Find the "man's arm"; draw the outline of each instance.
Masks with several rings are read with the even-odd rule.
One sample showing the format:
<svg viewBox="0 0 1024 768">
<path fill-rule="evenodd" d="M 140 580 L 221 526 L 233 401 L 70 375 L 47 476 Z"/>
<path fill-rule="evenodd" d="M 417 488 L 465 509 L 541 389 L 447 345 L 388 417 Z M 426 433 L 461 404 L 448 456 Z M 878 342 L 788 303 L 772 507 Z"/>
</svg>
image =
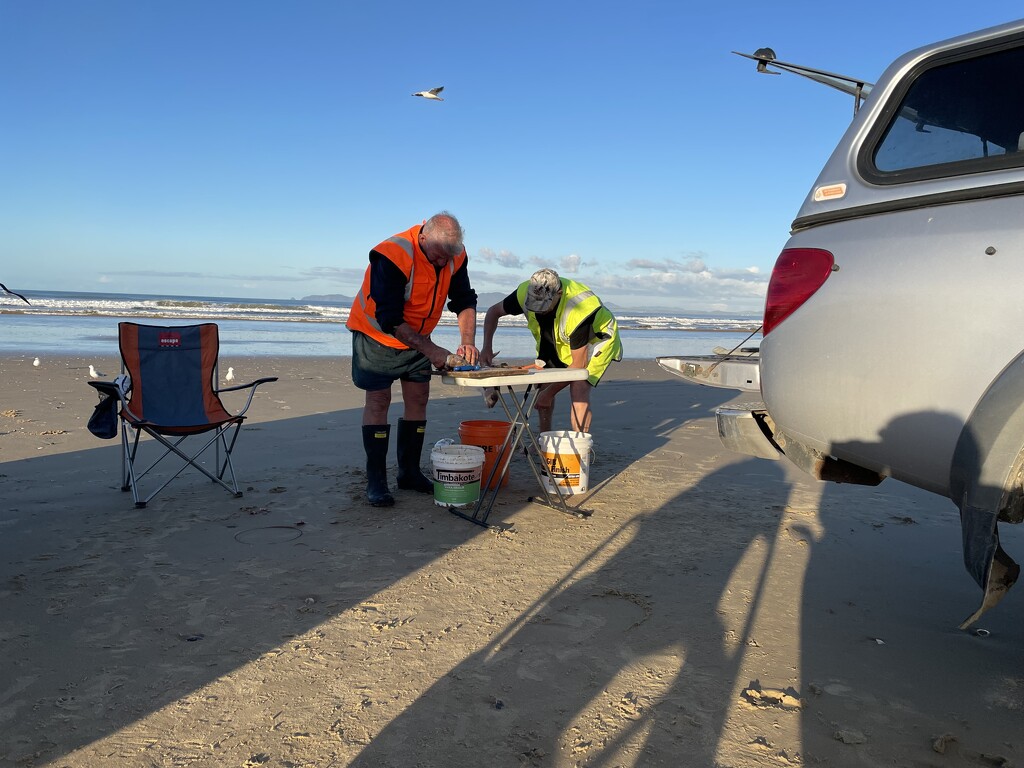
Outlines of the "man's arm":
<svg viewBox="0 0 1024 768">
<path fill-rule="evenodd" d="M 464 261 L 461 267 L 453 274 L 448 291 L 448 310 L 459 316 L 463 310 L 471 307 L 475 309 L 477 305 L 477 295 L 470 283 L 467 266 L 468 261 Z"/>
<path fill-rule="evenodd" d="M 438 369 L 445 368 L 450 352 L 432 342 L 431 338 L 419 334 L 404 321 L 394 329 L 393 335 L 405 345 L 421 353 L 428 358 L 433 366 Z"/>
<path fill-rule="evenodd" d="M 581 382 L 574 381 L 572 382 L 555 382 L 544 385 L 544 391 L 538 399 L 538 406 L 543 401 L 549 403 L 558 392 L 570 385 L 585 384 L 589 386 L 588 382 L 585 380 Z M 567 367 L 573 369 L 585 369 L 588 363 L 589 353 L 589 347 L 584 347 L 571 350 L 572 361 Z"/>
<path fill-rule="evenodd" d="M 485 366 L 491 366 L 496 353 L 493 352 L 493 337 L 498 325 L 499 318 L 509 315 L 523 314 L 522 309 L 519 305 L 516 291 L 512 291 L 503 301 L 493 305 L 487 311 L 483 325 L 483 345 L 480 351 L 481 364 Z"/>
<path fill-rule="evenodd" d="M 461 344 L 455 352 L 460 355 L 471 365 L 477 365 L 480 357 L 479 352 L 475 345 L 476 317 L 476 306 L 464 309 L 457 315 L 460 334 Z"/>
<path fill-rule="evenodd" d="M 568 367 L 571 368 L 586 368 L 588 363 L 589 353 L 589 346 L 584 346 L 579 348 L 571 350 L 572 362 Z"/>
<path fill-rule="evenodd" d="M 499 319 L 507 314 L 504 310 L 502 303 L 498 303 L 491 306 L 485 315 L 483 326 L 483 344 L 480 351 L 480 358 L 482 365 L 487 366 L 491 365 L 495 356 L 492 349 L 493 337 L 497 327 Z"/>
<path fill-rule="evenodd" d="M 370 294 L 376 304 L 375 319 L 384 332 L 394 335 L 394 331 L 404 320 L 404 295 L 406 276 L 394 263 L 376 251 L 370 251 Z"/>
<path fill-rule="evenodd" d="M 432 342 L 429 337 L 422 336 L 404 321 L 404 291 L 406 278 L 400 269 L 384 256 L 374 251 L 370 253 L 371 267 L 371 281 L 370 292 L 377 307 L 376 316 L 378 324 L 385 333 L 389 333 L 408 347 L 424 354 L 437 369 L 444 368 L 450 353 Z"/>
<path fill-rule="evenodd" d="M 456 351 L 470 365 L 477 365 L 479 358 L 479 353 L 475 345 L 477 296 L 470 283 L 467 266 L 469 260 L 464 260 L 461 266 L 455 271 L 448 289 L 448 309 L 456 314 L 460 333 L 460 344 Z"/>
</svg>

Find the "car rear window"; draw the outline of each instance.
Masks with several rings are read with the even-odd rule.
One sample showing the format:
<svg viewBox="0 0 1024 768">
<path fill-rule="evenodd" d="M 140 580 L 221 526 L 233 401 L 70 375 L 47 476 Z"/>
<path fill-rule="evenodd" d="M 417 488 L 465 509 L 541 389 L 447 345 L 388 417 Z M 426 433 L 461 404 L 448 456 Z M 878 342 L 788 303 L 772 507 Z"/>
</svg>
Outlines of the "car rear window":
<svg viewBox="0 0 1024 768">
<path fill-rule="evenodd" d="M 869 142 L 870 163 L 865 169 L 876 183 L 891 183 L 940 177 L 1024 165 L 1024 46 L 1018 40 L 1015 46 L 992 52 L 949 60 L 948 56 L 922 68 L 901 93 L 896 94 L 891 118 L 875 142 Z"/>
</svg>

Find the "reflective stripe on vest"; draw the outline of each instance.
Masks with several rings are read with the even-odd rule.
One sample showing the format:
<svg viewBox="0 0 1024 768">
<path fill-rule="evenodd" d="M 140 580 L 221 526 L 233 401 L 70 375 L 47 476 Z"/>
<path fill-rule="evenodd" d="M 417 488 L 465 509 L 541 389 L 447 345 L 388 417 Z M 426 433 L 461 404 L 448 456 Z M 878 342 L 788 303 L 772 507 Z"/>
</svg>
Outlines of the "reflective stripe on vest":
<svg viewBox="0 0 1024 768">
<path fill-rule="evenodd" d="M 565 300 L 564 308 L 561 314 L 561 319 L 559 332 L 564 340 L 568 341 L 570 337 L 570 333 L 568 329 L 568 321 L 573 312 L 586 300 L 592 298 L 597 298 L 593 291 L 586 289 L 586 290 Z M 587 315 L 591 314 L 588 311 Z"/>
<path fill-rule="evenodd" d="M 400 235 L 396 235 L 385 241 L 399 245 L 409 258 L 412 264 L 405 286 L 404 297 L 405 301 L 409 300 L 411 296 L 414 277 L 415 275 L 415 250 L 412 242 L 408 239 Z M 376 324 L 375 318 L 371 321 Z"/>
</svg>

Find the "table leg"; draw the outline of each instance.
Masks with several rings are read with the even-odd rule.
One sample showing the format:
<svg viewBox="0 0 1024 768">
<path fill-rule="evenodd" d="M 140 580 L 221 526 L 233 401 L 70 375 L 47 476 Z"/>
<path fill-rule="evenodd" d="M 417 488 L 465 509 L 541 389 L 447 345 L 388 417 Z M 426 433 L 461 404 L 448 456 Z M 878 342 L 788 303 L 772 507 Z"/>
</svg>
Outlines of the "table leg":
<svg viewBox="0 0 1024 768">
<path fill-rule="evenodd" d="M 488 518 L 501 487 L 501 480 L 507 475 L 512 457 L 521 440 L 522 433 L 516 420 L 511 413 L 499 389 L 499 399 L 511 423 L 510 428 L 500 449 L 498 455 L 506 457 L 500 465 L 496 462 L 492 467 L 486 478 L 482 478 L 482 490 L 471 516 L 453 507 L 449 509 L 452 513 L 469 521 L 486 527 Z"/>
<path fill-rule="evenodd" d="M 549 491 L 537 466 L 538 462 L 544 462 L 537 438 L 532 431 L 529 420 L 540 392 L 539 388 L 528 385 L 524 397 L 522 409 L 514 396 L 510 398 L 514 405 L 520 418 L 520 425 L 528 437 L 527 452 L 528 462 L 538 484 L 544 495 L 543 500 L 537 497 L 531 496 L 530 500 L 535 501 L 573 516 L 588 516 L 589 513 L 579 509 L 571 509 L 566 505 L 565 497 L 571 495 L 567 490 L 564 494 L 558 485 L 554 483 L 555 492 Z M 551 497 L 557 498 L 557 506 L 551 503 Z M 530 397 L 531 387 L 534 391 Z M 546 465 L 544 474 L 548 473 Z"/>
<path fill-rule="evenodd" d="M 568 491 L 563 493 L 556 483 L 554 493 L 547 489 L 537 463 L 542 460 L 539 444 L 530 426 L 529 418 L 533 411 L 540 391 L 536 385 L 526 385 L 521 405 L 513 386 L 507 386 L 507 393 L 498 388 L 499 400 L 511 426 L 498 455 L 506 456 L 500 467 L 495 463 L 486 479 L 482 480 L 483 489 L 471 516 L 454 507 L 449 510 L 457 516 L 482 526 L 487 526 L 487 521 L 501 487 L 501 480 L 507 474 L 512 457 L 519 445 L 524 444 L 524 434 L 528 439 L 525 444 L 527 458 L 531 471 L 544 495 L 543 499 L 531 495 L 532 500 L 575 517 L 589 516 L 590 512 L 577 508 L 570 509 L 565 501 Z M 557 497 L 557 505 L 551 503 L 551 496 Z M 490 485 L 497 473 L 497 481 Z"/>
<path fill-rule="evenodd" d="M 510 411 L 502 393 L 498 388 L 499 400 L 510 422 L 510 428 L 499 450 L 498 456 L 505 456 L 504 461 L 499 465 L 496 461 L 492 466 L 486 478 L 482 477 L 481 482 L 482 489 L 473 513 L 469 515 L 453 507 L 449 510 L 454 514 L 473 523 L 486 527 L 488 518 L 501 487 L 501 480 L 507 475 L 512 457 L 521 439 L 521 431 L 517 420 Z"/>
</svg>

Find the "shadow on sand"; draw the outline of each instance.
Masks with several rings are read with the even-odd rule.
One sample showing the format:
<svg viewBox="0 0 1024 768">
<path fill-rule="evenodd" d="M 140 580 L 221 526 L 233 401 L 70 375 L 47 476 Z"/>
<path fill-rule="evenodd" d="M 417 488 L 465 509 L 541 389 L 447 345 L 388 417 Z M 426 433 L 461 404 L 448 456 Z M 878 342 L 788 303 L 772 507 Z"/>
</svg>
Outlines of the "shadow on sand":
<svg viewBox="0 0 1024 768">
<path fill-rule="evenodd" d="M 236 467 L 246 496 L 236 500 L 195 474 L 181 477 L 142 510 L 134 510 L 129 494 L 119 493 L 119 449 L 113 442 L 89 450 L 2 464 L 0 490 L 8 500 L 0 543 L 0 643 L 6 660 L 0 671 L 0 764 L 41 765 L 98 741 L 157 711 L 170 711 L 195 697 L 205 685 L 282 648 L 297 638 L 437 561 L 475 538 L 494 534 L 458 519 L 419 495 L 400 491 L 396 507 L 382 510 L 365 506 L 359 409 L 247 425 L 236 451 Z M 642 527 L 642 542 L 614 560 L 609 573 L 636 571 L 626 582 L 602 576 L 609 594 L 592 598 L 592 579 L 577 585 L 544 611 L 579 610 L 587 645 L 609 643 L 594 681 L 612 673 L 619 649 L 612 631 L 641 607 L 612 593 L 640 588 L 632 580 L 650 581 L 638 559 L 645 541 L 670 533 L 700 551 L 700 536 L 687 534 L 680 520 L 659 534 L 656 519 Z M 634 423 L 627 399 L 663 397 L 676 384 L 631 382 L 627 386 L 601 385 L 607 430 L 632 429 L 643 435 L 639 449 L 629 453 L 607 440 L 603 472 L 611 474 L 665 443 L 662 435 L 695 417 L 704 417 L 721 396 L 693 399 L 690 414 L 669 418 L 656 428 Z M 454 433 L 467 410 L 466 397 L 432 399 L 430 440 Z M 532 493 L 526 466 L 519 466 L 517 483 L 492 515 L 492 523 L 522 507 L 513 490 Z M 693 563 L 670 567 L 677 588 L 717 577 Z M 604 629 L 581 616 L 604 604 L 626 612 Z M 546 631 L 531 613 L 521 631 Z M 663 647 L 664 641 L 641 640 L 638 653 Z M 415 547 L 396 549 L 395 542 L 413 536 Z M 498 643 L 520 647 L 518 633 Z M 401 716 L 382 737 L 403 728 Z M 562 704 L 583 704 L 579 694 Z M 552 734 L 559 723 L 551 721 L 544 730 Z"/>
</svg>

